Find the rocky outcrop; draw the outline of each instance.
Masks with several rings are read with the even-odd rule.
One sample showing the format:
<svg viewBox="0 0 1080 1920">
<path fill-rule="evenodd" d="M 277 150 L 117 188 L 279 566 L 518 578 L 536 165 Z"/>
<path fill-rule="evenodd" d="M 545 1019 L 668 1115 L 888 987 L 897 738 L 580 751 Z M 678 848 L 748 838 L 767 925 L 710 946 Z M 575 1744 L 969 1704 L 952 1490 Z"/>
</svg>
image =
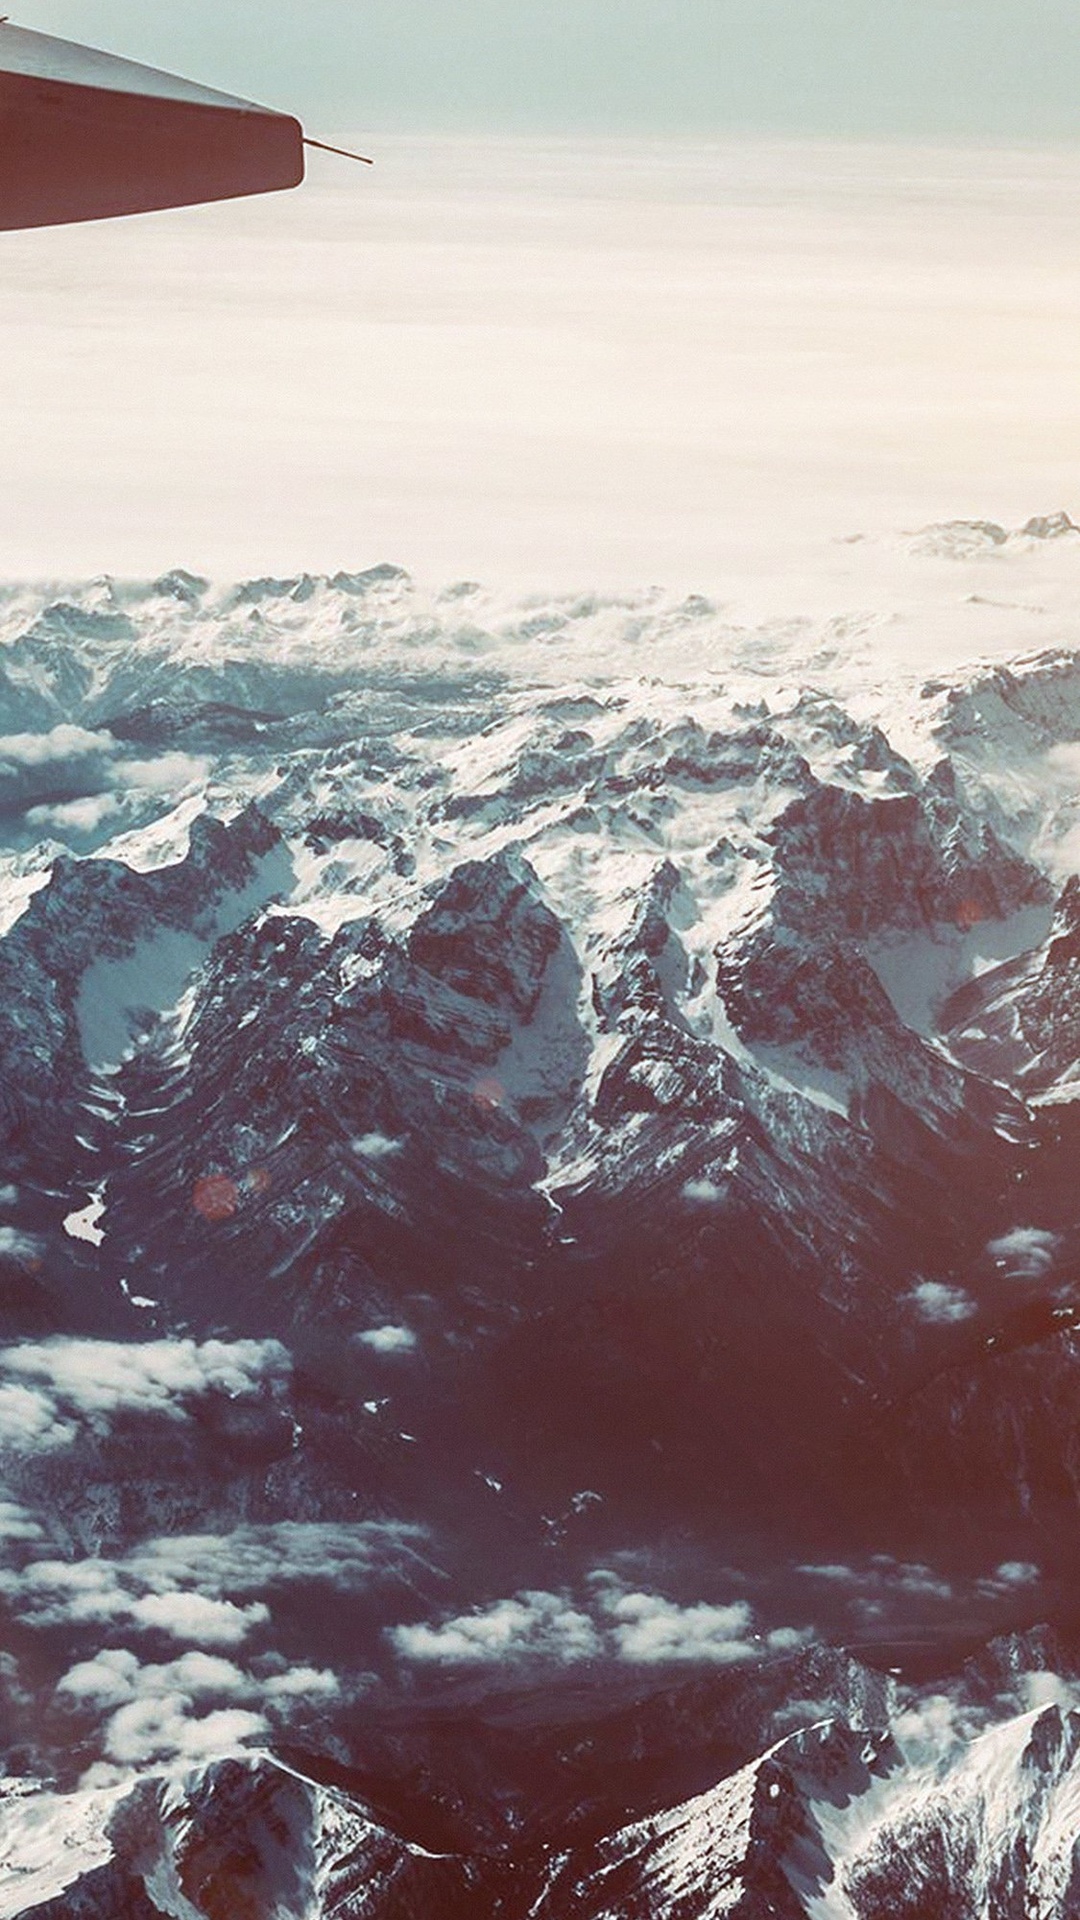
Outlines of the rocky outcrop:
<svg viewBox="0 0 1080 1920">
<path fill-rule="evenodd" d="M 515 1843 L 481 1854 L 433 1851 L 382 1823 L 363 1800 L 264 1758 L 230 1758 L 178 1779 L 74 1796 L 0 1802 L 0 1835 L 10 1876 L 2 1910 L 9 1920 L 146 1920 L 158 1915 L 237 1920 L 273 1912 L 285 1920 L 631 1920 L 705 1920 L 719 1911 L 746 1920 L 808 1920 L 822 1905 L 858 1920 L 965 1919 L 1008 1920 L 1021 1909 L 1034 1920 L 1061 1920 L 1073 1911 L 1080 1881 L 1072 1807 L 1077 1787 L 1080 1717 L 1052 1705 L 954 1747 L 947 1761 L 927 1770 L 906 1756 L 891 1735 L 827 1721 L 796 1732 L 704 1794 L 588 1842 L 552 1832 L 543 1844 Z"/>
</svg>

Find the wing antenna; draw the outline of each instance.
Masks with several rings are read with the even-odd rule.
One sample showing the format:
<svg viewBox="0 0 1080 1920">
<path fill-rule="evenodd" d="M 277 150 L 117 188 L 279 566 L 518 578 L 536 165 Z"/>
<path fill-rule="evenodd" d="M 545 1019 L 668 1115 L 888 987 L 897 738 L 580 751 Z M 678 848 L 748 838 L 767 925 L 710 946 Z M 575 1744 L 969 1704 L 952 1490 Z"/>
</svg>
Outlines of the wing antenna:
<svg viewBox="0 0 1080 1920">
<path fill-rule="evenodd" d="M 304 136 L 304 145 L 322 151 L 350 159 L 369 166 L 374 165 L 373 159 L 345 149 L 327 144 L 309 137 Z"/>
</svg>

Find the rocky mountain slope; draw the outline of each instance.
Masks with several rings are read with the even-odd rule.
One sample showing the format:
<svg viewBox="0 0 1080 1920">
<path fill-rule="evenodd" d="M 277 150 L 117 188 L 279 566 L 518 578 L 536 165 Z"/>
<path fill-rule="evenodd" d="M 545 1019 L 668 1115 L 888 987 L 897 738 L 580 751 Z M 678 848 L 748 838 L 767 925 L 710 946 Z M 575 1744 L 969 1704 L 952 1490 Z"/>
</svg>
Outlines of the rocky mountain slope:
<svg viewBox="0 0 1080 1920">
<path fill-rule="evenodd" d="M 1080 656 L 1068 648 L 927 683 L 869 669 L 858 629 L 739 631 L 711 604 L 645 595 L 501 608 L 468 582 L 432 600 L 393 567 L 216 590 L 192 576 L 0 595 L 0 1738 L 10 1778 L 0 1912 L 217 1913 L 225 1829 L 234 1912 L 567 1914 L 940 1913 L 1011 1915 L 1022 1884 L 1045 1919 L 1070 1912 L 1072 1586 L 1080 1463 L 1075 1127 L 1080 1123 L 1074 772 L 1080 768 Z M 1043 1656 L 1003 1677 L 932 1760 L 899 1733 L 981 1645 L 1044 1620 L 1058 1629 L 1061 1698 L 1024 1719 Z M 852 1679 L 830 1644 L 901 1684 L 897 1700 Z M 72 1877 L 50 1881 L 58 1833 Z M 943 1794 L 957 1807 L 943 1854 Z"/>
<path fill-rule="evenodd" d="M 589 1843 L 565 1839 L 493 1853 L 437 1852 L 381 1822 L 359 1798 L 265 1757 L 231 1758 L 182 1776 L 57 1798 L 12 1784 L 0 1799 L 7 1878 L 0 1913 L 37 1920 L 156 1920 L 225 1920 L 269 1914 L 300 1920 L 314 1912 L 339 1920 L 385 1915 L 440 1920 L 499 1915 L 505 1920 L 711 1920 L 726 1914 L 745 1920 L 919 1920 L 926 1914 L 957 1920 L 974 1913 L 998 1920 L 1017 1912 L 1042 1920 L 1074 1911 L 1080 1885 L 1077 1820 L 1080 1715 L 1053 1704 L 1008 1722 L 935 1767 L 908 1763 L 891 1735 L 828 1721 L 799 1730 L 703 1795 Z"/>
</svg>

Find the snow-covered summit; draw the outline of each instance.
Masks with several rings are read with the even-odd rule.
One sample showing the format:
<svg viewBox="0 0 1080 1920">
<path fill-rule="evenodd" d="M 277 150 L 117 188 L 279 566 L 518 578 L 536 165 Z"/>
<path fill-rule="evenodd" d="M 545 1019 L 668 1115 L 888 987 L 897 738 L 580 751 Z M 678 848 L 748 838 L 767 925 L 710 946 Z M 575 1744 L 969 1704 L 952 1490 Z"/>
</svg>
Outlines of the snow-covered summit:
<svg viewBox="0 0 1080 1920">
<path fill-rule="evenodd" d="M 13 1651 L 0 1666 L 13 1766 L 85 1786 L 38 1809 L 67 1830 L 86 1898 L 212 1920 L 218 1835 L 230 1807 L 285 1912 L 564 1915 L 774 1913 L 838 1920 L 895 1910 L 917 1862 L 931 1910 L 948 1873 L 1005 1920 L 1025 1847 L 1046 1920 L 1067 1915 L 1072 1720 L 1048 1717 L 994 1733 L 939 1774 L 789 1667 L 767 1712 L 754 1705 L 757 1672 L 838 1643 L 904 1670 L 1055 1613 L 1075 1576 L 1078 1030 L 1073 770 L 1080 747 L 1080 656 L 1069 644 L 952 673 L 874 664 L 865 620 L 740 627 L 717 605 L 651 593 L 502 605 L 471 583 L 431 596 L 393 568 L 218 588 L 180 571 L 148 585 L 7 591 L 0 603 L 0 1609 Z M 556 1852 L 492 1865 L 476 1835 L 522 1831 L 515 1795 L 497 1788 L 512 1725 L 543 1789 L 596 1750 L 603 1716 L 690 1670 L 732 1676 L 722 1715 L 680 1701 L 669 1711 L 694 1760 L 659 1806 L 633 1769 L 660 1750 L 645 1708 L 620 1747 L 634 1789 L 590 1824 L 587 1792 Z M 475 1753 L 477 1830 L 447 1785 L 440 1738 Z M 337 1774 L 221 1755 L 233 1741 L 332 1756 Z M 394 1818 L 370 1788 L 371 1744 L 413 1797 Z M 157 1780 L 164 1761 L 209 1762 L 182 1807 Z M 153 1827 L 152 1868 L 124 1852 L 135 1808 Z M 989 544 L 1008 566 L 1069 528 Z M 440 1707 L 419 1745 L 410 1713 L 427 1688 Z M 280 1883 L 260 1849 L 292 1834 Z M 578 1732 L 539 1726 L 560 1700 Z"/>
</svg>

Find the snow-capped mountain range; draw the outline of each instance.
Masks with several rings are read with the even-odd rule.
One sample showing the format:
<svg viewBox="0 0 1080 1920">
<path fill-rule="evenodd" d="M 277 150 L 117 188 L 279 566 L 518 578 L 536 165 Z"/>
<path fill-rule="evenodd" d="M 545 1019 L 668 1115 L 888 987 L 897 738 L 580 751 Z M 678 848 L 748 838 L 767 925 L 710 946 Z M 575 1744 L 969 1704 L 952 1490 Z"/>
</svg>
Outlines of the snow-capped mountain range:
<svg viewBox="0 0 1080 1920">
<path fill-rule="evenodd" d="M 0 1916 L 56 1915 L 659 1916 L 1068 1915 L 1080 1907 L 1071 1587 L 1077 1573 L 1080 1065 L 1080 640 L 927 678 L 878 647 L 876 616 L 744 627 L 709 602 L 643 594 L 503 605 L 469 582 L 431 596 L 396 568 L 217 588 L 191 575 L 0 594 L 0 1678 Z M 1011 564 L 1053 541 L 1069 565 L 1080 535 L 1053 517 L 1012 535 L 971 522 L 913 540 L 912 565 Z"/>
</svg>

